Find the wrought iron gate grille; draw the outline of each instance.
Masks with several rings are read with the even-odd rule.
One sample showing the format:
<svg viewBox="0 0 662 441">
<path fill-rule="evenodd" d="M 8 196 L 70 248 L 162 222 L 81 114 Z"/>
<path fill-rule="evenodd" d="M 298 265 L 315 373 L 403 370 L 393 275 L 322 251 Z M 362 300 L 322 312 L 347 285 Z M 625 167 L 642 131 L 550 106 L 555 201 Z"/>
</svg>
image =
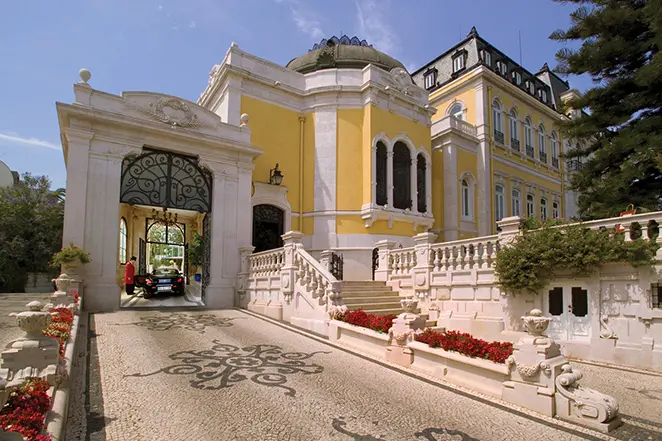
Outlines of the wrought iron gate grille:
<svg viewBox="0 0 662 441">
<path fill-rule="evenodd" d="M 329 264 L 329 271 L 337 280 L 342 281 L 343 279 L 343 274 L 344 260 L 343 255 L 338 254 L 334 252 L 331 254 L 331 258 Z"/>
<path fill-rule="evenodd" d="M 379 267 L 379 252 L 378 248 L 374 248 L 372 252 L 372 279 L 374 282 L 375 278 L 376 271 Z"/>
<path fill-rule="evenodd" d="M 122 165 L 120 202 L 135 205 L 142 205 L 164 207 L 205 212 L 211 212 L 212 177 L 210 172 L 199 165 L 196 158 L 181 155 L 173 153 L 154 150 L 146 150 L 143 154 L 135 158 L 129 157 L 124 159 Z"/>
<path fill-rule="evenodd" d="M 203 245 L 203 251 L 202 262 L 203 260 L 201 279 L 201 295 L 203 302 L 206 294 L 206 289 L 210 281 L 210 267 L 211 245 L 211 220 L 212 214 L 208 213 L 204 216 L 203 223 L 203 234 L 204 238 Z"/>
</svg>

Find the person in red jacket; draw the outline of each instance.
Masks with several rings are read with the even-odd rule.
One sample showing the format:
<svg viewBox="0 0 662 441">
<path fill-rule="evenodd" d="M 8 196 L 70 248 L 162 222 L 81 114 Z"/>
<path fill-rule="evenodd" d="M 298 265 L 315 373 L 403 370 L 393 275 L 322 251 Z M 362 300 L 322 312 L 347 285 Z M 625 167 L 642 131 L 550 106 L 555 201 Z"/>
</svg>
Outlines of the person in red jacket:
<svg viewBox="0 0 662 441">
<path fill-rule="evenodd" d="M 135 267 L 135 263 L 137 259 L 135 256 L 131 256 L 129 263 L 128 261 L 125 266 L 125 271 L 124 280 L 126 288 L 126 293 L 129 295 L 134 295 L 134 290 L 135 286 L 134 283 Z"/>
</svg>

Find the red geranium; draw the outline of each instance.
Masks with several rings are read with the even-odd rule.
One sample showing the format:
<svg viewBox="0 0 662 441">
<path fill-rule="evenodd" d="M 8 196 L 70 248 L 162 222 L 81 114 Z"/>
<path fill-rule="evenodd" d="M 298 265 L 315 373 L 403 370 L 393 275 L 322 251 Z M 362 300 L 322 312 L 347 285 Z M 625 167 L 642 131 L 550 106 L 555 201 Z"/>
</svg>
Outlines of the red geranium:
<svg viewBox="0 0 662 441">
<path fill-rule="evenodd" d="M 49 388 L 48 382 L 40 379 L 32 379 L 27 381 L 24 385 L 12 389 L 9 398 L 7 402 L 0 412 L 0 428 L 6 431 L 16 432 L 27 438 L 30 441 L 51 441 L 51 437 L 46 435 L 40 434 L 43 428 L 45 416 L 50 408 L 51 402 L 47 392 Z"/>
<path fill-rule="evenodd" d="M 472 337 L 470 334 L 457 331 L 449 331 L 443 334 L 427 328 L 424 332 L 416 336 L 414 340 L 428 344 L 431 348 L 436 348 L 440 347 L 447 351 L 454 351 L 472 357 L 487 359 L 496 363 L 505 363 L 505 360 L 513 353 L 513 345 L 509 342 L 490 342 Z"/>
<path fill-rule="evenodd" d="M 371 329 L 381 333 L 387 333 L 392 326 L 393 320 L 398 316 L 394 314 L 386 315 L 378 315 L 370 313 L 367 313 L 361 309 L 358 309 L 354 311 L 348 311 L 341 317 L 338 319 L 350 324 Z"/>
</svg>

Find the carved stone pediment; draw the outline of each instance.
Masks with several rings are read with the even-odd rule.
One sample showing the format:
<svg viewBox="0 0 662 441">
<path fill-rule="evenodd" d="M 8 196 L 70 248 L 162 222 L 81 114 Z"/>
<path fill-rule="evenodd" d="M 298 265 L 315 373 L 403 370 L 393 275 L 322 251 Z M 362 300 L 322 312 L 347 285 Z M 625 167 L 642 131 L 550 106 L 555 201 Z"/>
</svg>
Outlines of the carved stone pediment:
<svg viewBox="0 0 662 441">
<path fill-rule="evenodd" d="M 413 82 L 409 73 L 404 69 L 400 67 L 395 67 L 385 76 L 390 87 L 416 99 L 423 98 L 423 93 Z"/>
<path fill-rule="evenodd" d="M 220 122 L 220 118 L 216 115 L 201 107 L 189 101 L 173 96 L 141 92 L 127 92 L 122 94 L 125 101 L 125 105 L 151 120 L 163 123 L 175 128 L 179 127 L 192 129 L 211 128 L 217 127 Z"/>
</svg>

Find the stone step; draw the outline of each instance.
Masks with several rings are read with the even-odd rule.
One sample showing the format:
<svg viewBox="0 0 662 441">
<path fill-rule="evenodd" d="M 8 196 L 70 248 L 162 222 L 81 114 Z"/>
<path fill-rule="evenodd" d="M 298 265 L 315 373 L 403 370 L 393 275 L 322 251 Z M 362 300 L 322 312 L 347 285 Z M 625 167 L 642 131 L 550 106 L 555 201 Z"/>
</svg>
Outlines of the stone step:
<svg viewBox="0 0 662 441">
<path fill-rule="evenodd" d="M 389 297 L 400 298 L 399 293 L 391 291 L 371 291 L 342 291 L 342 298 L 361 297 Z"/>
<path fill-rule="evenodd" d="M 351 305 L 347 305 L 350 310 L 356 310 L 361 309 L 365 311 L 368 310 L 373 310 L 394 309 L 401 308 L 399 303 L 387 302 L 377 302 L 373 303 L 368 303 Z"/>
<path fill-rule="evenodd" d="M 365 312 L 379 315 L 400 314 L 403 312 L 402 308 L 394 308 L 392 309 L 364 309 Z M 419 310 L 415 310 L 414 313 L 418 313 L 421 311 Z"/>
<path fill-rule="evenodd" d="M 394 303 L 400 304 L 399 300 L 393 296 L 343 296 L 342 301 L 349 307 L 359 304 L 382 303 Z"/>
</svg>

